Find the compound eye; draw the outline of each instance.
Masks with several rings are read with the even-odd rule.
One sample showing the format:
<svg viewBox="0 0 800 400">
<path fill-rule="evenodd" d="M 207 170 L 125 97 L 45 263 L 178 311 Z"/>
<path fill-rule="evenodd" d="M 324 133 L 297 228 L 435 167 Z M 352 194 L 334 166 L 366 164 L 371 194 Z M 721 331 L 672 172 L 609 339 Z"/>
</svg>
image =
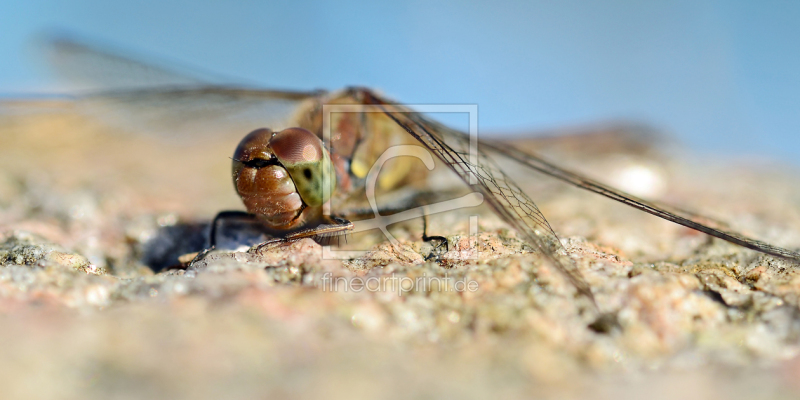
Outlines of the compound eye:
<svg viewBox="0 0 800 400">
<path fill-rule="evenodd" d="M 269 147 L 272 138 L 274 134 L 269 128 L 261 128 L 250 133 L 241 140 L 234 153 L 233 159 L 236 161 L 246 162 L 258 159 L 269 160 L 272 156 Z"/>
<path fill-rule="evenodd" d="M 310 206 L 319 206 L 328 200 L 336 185 L 336 178 L 333 172 L 333 168 L 327 151 L 323 148 L 321 140 L 314 133 L 302 128 L 289 128 L 275 134 L 269 144 L 271 151 L 289 173 L 305 203 Z"/>
<path fill-rule="evenodd" d="M 313 163 L 321 161 L 323 157 L 322 143 L 318 137 L 308 130 L 301 128 L 289 128 L 275 134 L 270 141 L 269 144 L 277 158 L 286 166 L 288 166 L 305 163 Z"/>
</svg>

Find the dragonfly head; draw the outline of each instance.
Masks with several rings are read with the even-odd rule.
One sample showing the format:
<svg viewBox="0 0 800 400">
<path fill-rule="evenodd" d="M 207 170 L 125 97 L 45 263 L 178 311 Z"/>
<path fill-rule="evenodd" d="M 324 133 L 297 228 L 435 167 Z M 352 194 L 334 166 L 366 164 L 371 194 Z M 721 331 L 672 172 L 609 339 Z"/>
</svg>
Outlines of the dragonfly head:
<svg viewBox="0 0 800 400">
<path fill-rule="evenodd" d="M 330 199 L 336 185 L 336 180 L 329 154 L 318 137 L 306 129 L 291 128 L 276 132 L 263 128 L 254 131 L 245 136 L 237 147 L 233 157 L 232 172 L 234 185 L 249 213 L 257 215 L 270 226 L 276 229 L 290 229 L 302 222 L 300 218 L 306 208 L 317 208 Z"/>
</svg>

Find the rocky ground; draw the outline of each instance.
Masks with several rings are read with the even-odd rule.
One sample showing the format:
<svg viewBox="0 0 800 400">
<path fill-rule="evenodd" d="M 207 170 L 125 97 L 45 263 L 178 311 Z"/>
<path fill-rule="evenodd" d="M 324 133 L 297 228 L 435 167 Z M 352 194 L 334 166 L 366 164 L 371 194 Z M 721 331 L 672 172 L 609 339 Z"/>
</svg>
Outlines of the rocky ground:
<svg viewBox="0 0 800 400">
<path fill-rule="evenodd" d="M 355 258 L 340 259 L 324 256 L 320 245 L 308 239 L 254 253 L 215 252 L 189 270 L 171 269 L 167 258 L 194 251 L 215 211 L 241 208 L 229 181 L 229 160 L 239 133 L 187 144 L 119 131 L 80 116 L 69 103 L 7 103 L 0 114 L 0 349 L 0 392 L 3 398 L 231 398 L 324 396 L 328 398 L 384 397 L 539 398 L 796 398 L 799 391 L 800 278 L 797 264 L 742 249 L 548 180 L 517 172 L 591 285 L 601 310 L 616 315 L 619 326 L 594 324 L 599 316 L 556 270 L 488 211 L 480 209 L 437 215 L 430 220 L 431 233 L 447 235 L 451 250 L 437 263 L 423 260 L 432 248 L 420 240 L 421 225 L 418 220 L 393 227 L 399 248 L 373 238 L 349 240 L 348 245 L 368 250 Z M 705 214 L 747 234 L 790 248 L 800 248 L 800 183 L 789 170 L 751 160 L 677 157 L 659 147 L 610 135 L 536 143 L 543 152 L 614 184 L 635 183 L 628 189 Z M 469 215 L 478 215 L 479 235 L 469 237 Z"/>
</svg>

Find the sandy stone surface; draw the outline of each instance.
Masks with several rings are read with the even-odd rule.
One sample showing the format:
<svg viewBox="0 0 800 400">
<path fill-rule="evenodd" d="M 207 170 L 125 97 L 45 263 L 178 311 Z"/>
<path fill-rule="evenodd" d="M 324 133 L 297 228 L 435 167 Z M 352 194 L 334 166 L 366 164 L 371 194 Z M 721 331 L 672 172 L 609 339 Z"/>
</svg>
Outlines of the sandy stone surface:
<svg viewBox="0 0 800 400">
<path fill-rule="evenodd" d="M 0 397 L 29 399 L 250 398 L 323 396 L 327 398 L 403 398 L 414 397 L 608 399 L 646 398 L 796 398 L 800 391 L 800 265 L 737 247 L 530 173 L 515 172 L 554 227 L 592 288 L 602 311 L 616 316 L 617 325 L 600 321 L 588 300 L 578 297 L 566 279 L 486 208 L 435 215 L 430 222 L 431 233 L 445 235 L 451 249 L 436 262 L 425 262 L 432 245 L 422 242 L 420 220 L 392 226 L 399 247 L 381 240 L 380 234 L 349 239 L 346 248 L 367 250 L 357 257 L 340 259 L 324 255 L 322 245 L 308 239 L 255 252 L 215 251 L 189 269 L 174 269 L 178 256 L 201 248 L 209 221 L 219 209 L 241 209 L 230 182 L 228 159 L 241 135 L 236 132 L 190 144 L 133 134 L 80 116 L 71 104 L 54 101 L 4 104 L 0 110 L 0 347 Z M 630 184 L 645 195 L 701 213 L 752 236 L 793 249 L 800 248 L 800 183 L 792 170 L 751 160 L 680 157 L 666 143 L 611 135 L 525 143 L 611 184 Z M 478 215 L 478 235 L 469 236 L 469 215 Z"/>
</svg>

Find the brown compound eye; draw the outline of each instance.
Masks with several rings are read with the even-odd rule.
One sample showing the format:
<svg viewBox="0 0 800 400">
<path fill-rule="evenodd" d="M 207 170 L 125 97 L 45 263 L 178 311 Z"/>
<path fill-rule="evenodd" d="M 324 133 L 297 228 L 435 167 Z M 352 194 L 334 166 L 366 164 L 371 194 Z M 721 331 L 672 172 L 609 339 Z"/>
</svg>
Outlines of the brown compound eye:
<svg viewBox="0 0 800 400">
<path fill-rule="evenodd" d="M 253 168 L 255 163 L 262 162 L 267 162 L 276 158 L 269 147 L 269 143 L 274 133 L 269 129 L 263 128 L 252 131 L 241 140 L 236 149 L 232 158 L 232 176 L 234 185 L 240 195 L 239 188 L 239 179 L 245 169 Z"/>
<path fill-rule="evenodd" d="M 233 183 L 248 212 L 255 214 L 270 226 L 279 229 L 290 226 L 300 214 L 304 207 L 303 202 L 287 170 L 280 164 L 269 145 L 274 133 L 268 129 L 258 129 L 245 136 L 237 147 L 234 153 L 232 167 Z"/>
<path fill-rule="evenodd" d="M 289 128 L 274 134 L 269 144 L 272 153 L 288 172 L 295 184 L 299 193 L 306 205 L 314 207 L 319 206 L 329 199 L 336 186 L 336 179 L 331 161 L 327 150 L 323 147 L 322 142 L 314 133 L 302 128 Z"/>
<path fill-rule="evenodd" d="M 274 134 L 269 128 L 262 128 L 253 131 L 247 135 L 241 140 L 234 153 L 233 157 L 234 161 L 238 161 L 245 163 L 258 159 L 268 160 L 274 157 L 269 146 L 271 140 Z"/>
<path fill-rule="evenodd" d="M 275 133 L 269 129 L 264 128 L 253 131 L 242 139 L 234 153 L 232 167 L 233 183 L 249 213 L 255 214 L 273 228 L 280 229 L 288 228 L 295 224 L 306 206 L 317 207 L 329 199 L 336 185 L 336 179 L 330 158 L 320 139 L 310 131 L 300 128 L 291 128 Z"/>
<path fill-rule="evenodd" d="M 323 160 L 323 152 L 322 143 L 318 137 L 308 130 L 301 128 L 289 128 L 275 134 L 272 138 L 269 144 L 272 150 L 279 160 L 285 165 L 294 165 L 308 163 L 315 163 Z"/>
</svg>

